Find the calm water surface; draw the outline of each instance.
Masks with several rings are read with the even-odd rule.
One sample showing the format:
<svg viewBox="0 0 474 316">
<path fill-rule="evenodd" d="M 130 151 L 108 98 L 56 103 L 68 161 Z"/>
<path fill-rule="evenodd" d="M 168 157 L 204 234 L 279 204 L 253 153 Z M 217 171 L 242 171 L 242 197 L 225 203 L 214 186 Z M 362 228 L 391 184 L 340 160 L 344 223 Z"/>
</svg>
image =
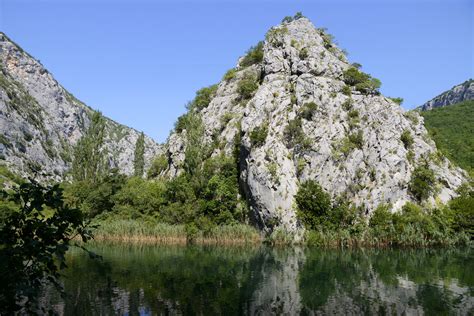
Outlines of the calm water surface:
<svg viewBox="0 0 474 316">
<path fill-rule="evenodd" d="M 70 251 L 68 259 L 69 267 L 63 280 L 69 297 L 62 299 L 50 289 L 44 290 L 44 300 L 54 305 L 59 314 L 72 315 L 141 315 L 180 314 L 227 315 L 246 314 L 250 315 L 289 314 L 413 314 L 438 315 L 453 314 L 463 315 L 474 314 L 474 249 L 436 250 L 373 250 L 343 251 L 335 250 L 253 247 L 208 247 L 113 245 L 103 245 L 88 246 L 93 251 L 102 256 L 103 260 L 92 260 L 82 251 Z"/>
</svg>

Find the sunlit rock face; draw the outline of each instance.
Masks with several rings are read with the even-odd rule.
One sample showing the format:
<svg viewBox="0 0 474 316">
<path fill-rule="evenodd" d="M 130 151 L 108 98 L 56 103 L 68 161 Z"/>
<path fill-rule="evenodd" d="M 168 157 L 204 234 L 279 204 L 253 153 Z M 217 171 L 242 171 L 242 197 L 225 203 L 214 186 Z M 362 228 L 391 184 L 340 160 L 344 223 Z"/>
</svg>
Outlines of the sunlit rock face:
<svg viewBox="0 0 474 316">
<path fill-rule="evenodd" d="M 9 169 L 25 177 L 34 175 L 39 179 L 60 181 L 65 178 L 65 174 L 71 166 L 73 147 L 82 136 L 89 126 L 91 116 L 94 110 L 84 104 L 63 88 L 43 66 L 40 62 L 35 59 L 10 40 L 5 34 L 0 32 L 0 157 Z M 140 133 L 135 130 L 106 118 L 106 126 L 107 132 L 105 148 L 107 150 L 111 167 L 116 167 L 126 174 L 132 174 L 135 143 Z M 145 137 L 145 161 L 149 164 L 151 160 L 160 150 L 160 146 L 149 137 Z"/>
<path fill-rule="evenodd" d="M 451 89 L 442 93 L 426 103 L 419 107 L 423 111 L 455 104 L 465 101 L 474 100 L 474 80 L 470 79 L 461 84 L 455 86 Z"/>
<path fill-rule="evenodd" d="M 455 189 L 466 179 L 463 171 L 452 166 L 446 158 L 432 159 L 439 157 L 434 142 L 430 139 L 424 126 L 423 119 L 416 113 L 407 114 L 398 104 L 378 93 L 362 94 L 344 83 L 344 71 L 351 67 L 343 52 L 333 44 L 328 42 L 325 33 L 317 28 L 305 17 L 290 22 L 278 25 L 269 31 L 263 45 L 263 61 L 246 67 L 242 67 L 243 57 L 238 62 L 235 75 L 219 83 L 215 95 L 208 106 L 195 112 L 202 120 L 204 129 L 203 144 L 210 144 L 217 139 L 220 143 L 213 150 L 213 156 L 223 153 L 230 156 L 238 147 L 240 183 L 251 207 L 255 223 L 264 230 L 273 230 L 276 226 L 291 231 L 299 231 L 300 225 L 296 217 L 294 198 L 300 183 L 310 179 L 315 180 L 334 197 L 343 196 L 369 214 L 381 203 L 391 203 L 395 211 L 413 199 L 407 190 L 414 168 L 424 160 L 428 160 L 437 177 L 437 193 L 427 203 L 434 203 L 436 199 L 445 202 L 455 195 Z M 163 149 L 170 164 L 164 174 L 174 177 L 182 171 L 188 139 L 186 129 L 172 133 Z M 242 98 L 239 84 L 244 78 L 253 77 L 258 79 L 258 87 L 249 99 Z M 299 130 L 303 136 L 299 139 L 288 137 L 289 124 L 296 119 L 300 120 Z M 264 127 L 268 132 L 260 143 L 252 142 L 252 132 Z M 407 149 L 401 139 L 404 131 L 410 133 L 413 139 L 412 147 Z M 349 137 L 359 135 L 361 142 L 357 147 L 348 143 Z M 306 107 L 313 102 L 316 106 L 311 115 L 302 115 Z"/>
</svg>

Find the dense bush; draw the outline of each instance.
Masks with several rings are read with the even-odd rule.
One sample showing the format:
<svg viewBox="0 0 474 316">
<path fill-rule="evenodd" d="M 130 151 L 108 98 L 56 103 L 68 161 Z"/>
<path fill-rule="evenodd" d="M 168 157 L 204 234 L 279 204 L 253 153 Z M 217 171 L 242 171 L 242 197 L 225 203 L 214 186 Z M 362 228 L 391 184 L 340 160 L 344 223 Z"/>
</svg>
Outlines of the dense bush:
<svg viewBox="0 0 474 316">
<path fill-rule="evenodd" d="M 229 81 L 234 78 L 237 72 L 237 70 L 233 68 L 231 69 L 229 69 L 225 74 L 223 78 L 223 80 L 228 81 Z"/>
<path fill-rule="evenodd" d="M 251 131 L 250 135 L 250 139 L 252 146 L 257 147 L 261 146 L 264 144 L 268 134 L 268 123 L 264 122 L 262 125 L 255 128 Z"/>
<path fill-rule="evenodd" d="M 430 168 L 426 162 L 421 164 L 415 168 L 412 174 L 410 182 L 408 187 L 410 192 L 414 198 L 421 202 L 422 201 L 427 199 L 434 192 L 435 186 L 436 181 L 434 172 Z"/>
<path fill-rule="evenodd" d="M 409 130 L 404 130 L 401 135 L 400 139 L 403 143 L 405 148 L 408 149 L 410 149 L 412 146 L 414 142 L 414 140 Z"/>
<path fill-rule="evenodd" d="M 471 127 L 474 126 L 474 100 L 469 100 L 458 104 L 445 107 L 436 108 L 428 111 L 421 111 L 419 112 L 424 118 L 425 125 L 436 144 L 437 148 L 450 160 L 466 170 L 474 177 L 474 134 Z"/>
<path fill-rule="evenodd" d="M 164 171 L 168 168 L 168 160 L 165 154 L 162 154 L 154 158 L 150 167 L 147 172 L 147 178 L 149 179 L 154 178 L 158 176 Z"/>
<path fill-rule="evenodd" d="M 214 97 L 216 93 L 218 86 L 217 84 L 207 87 L 203 88 L 197 91 L 196 94 L 195 99 L 193 100 L 191 108 L 194 108 L 198 110 L 198 111 L 203 109 L 206 108 Z"/>
<path fill-rule="evenodd" d="M 331 202 L 331 197 L 315 180 L 310 180 L 301 184 L 295 197 L 297 208 L 297 215 L 299 219 L 306 228 L 311 230 L 331 230 L 349 227 L 353 222 L 355 218 L 355 213 L 353 208 L 345 201 L 339 198 L 335 202 Z"/>
<path fill-rule="evenodd" d="M 374 94 L 378 93 L 378 89 L 380 88 L 381 84 L 380 80 L 371 77 L 370 75 L 363 72 L 354 67 L 351 67 L 344 72 L 344 80 L 346 84 L 353 86 L 359 91 L 365 93 L 370 94 Z"/>
<path fill-rule="evenodd" d="M 254 93 L 258 88 L 258 80 L 256 76 L 251 74 L 252 73 L 246 73 L 240 81 L 238 82 L 237 91 L 239 95 L 242 100 L 247 100 L 253 97 Z"/>
<path fill-rule="evenodd" d="M 264 57 L 263 48 L 263 43 L 262 41 L 258 43 L 257 44 L 257 45 L 252 47 L 248 50 L 246 55 L 242 60 L 240 63 L 241 68 L 242 67 L 247 67 L 252 65 L 257 64 L 263 61 L 263 55 Z"/>
</svg>

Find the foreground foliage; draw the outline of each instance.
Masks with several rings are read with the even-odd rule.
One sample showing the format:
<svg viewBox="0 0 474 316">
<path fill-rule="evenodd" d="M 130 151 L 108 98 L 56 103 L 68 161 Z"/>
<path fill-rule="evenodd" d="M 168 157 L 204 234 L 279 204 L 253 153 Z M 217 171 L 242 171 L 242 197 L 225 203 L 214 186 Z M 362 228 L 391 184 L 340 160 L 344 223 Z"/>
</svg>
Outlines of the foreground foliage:
<svg viewBox="0 0 474 316">
<path fill-rule="evenodd" d="M 38 293 L 46 280 L 51 283 L 61 292 L 62 288 L 58 280 L 60 269 L 65 267 L 65 254 L 69 247 L 72 239 L 79 235 L 84 242 L 90 239 L 91 235 L 82 212 L 78 209 L 72 209 L 64 204 L 61 190 L 58 185 L 50 187 L 44 187 L 34 182 L 21 184 L 15 192 L 9 194 L 3 193 L 3 200 L 9 200 L 18 205 L 19 209 L 11 212 L 4 221 L 0 229 L 0 314 L 9 314 L 15 311 L 20 311 L 24 313 L 40 313 L 37 297 Z M 46 309 L 40 312 L 45 313 Z"/>
</svg>

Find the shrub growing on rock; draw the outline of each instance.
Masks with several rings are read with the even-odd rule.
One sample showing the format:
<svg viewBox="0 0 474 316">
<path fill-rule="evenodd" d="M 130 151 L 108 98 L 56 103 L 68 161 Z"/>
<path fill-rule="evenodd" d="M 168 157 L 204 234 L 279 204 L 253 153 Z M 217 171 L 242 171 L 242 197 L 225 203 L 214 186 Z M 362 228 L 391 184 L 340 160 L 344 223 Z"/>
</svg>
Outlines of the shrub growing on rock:
<svg viewBox="0 0 474 316">
<path fill-rule="evenodd" d="M 250 139 L 252 146 L 258 147 L 263 145 L 264 144 L 268 134 L 268 123 L 264 122 L 261 126 L 254 128 L 254 129 L 250 134 Z"/>
<path fill-rule="evenodd" d="M 357 91 L 368 94 L 374 94 L 378 93 L 378 89 L 380 88 L 381 84 L 380 80 L 371 77 L 370 75 L 365 73 L 354 67 L 351 67 L 344 72 L 344 82 L 347 84 L 355 87 Z"/>
<path fill-rule="evenodd" d="M 251 99 L 254 94 L 254 93 L 258 88 L 258 81 L 255 75 L 249 74 L 251 73 L 246 73 L 243 78 L 239 81 L 237 88 L 237 92 L 238 92 L 241 99 L 246 100 Z"/>
<path fill-rule="evenodd" d="M 414 198 L 420 201 L 426 200 L 434 191 L 435 182 L 436 182 L 434 173 L 429 167 L 427 163 L 417 166 L 414 170 L 408 187 L 410 192 Z"/>
<path fill-rule="evenodd" d="M 301 117 L 309 121 L 310 120 L 312 120 L 317 110 L 318 105 L 314 102 L 308 102 L 310 103 L 306 103 L 301 107 L 300 112 Z"/>
<path fill-rule="evenodd" d="M 401 135 L 400 139 L 403 143 L 405 148 L 407 149 L 411 148 L 414 142 L 414 140 L 409 130 L 404 130 Z"/>
<path fill-rule="evenodd" d="M 199 110 L 206 108 L 214 97 L 218 87 L 218 85 L 216 84 L 201 89 L 196 92 L 196 95 L 191 107 L 196 109 Z"/>
<path fill-rule="evenodd" d="M 247 67 L 262 62 L 263 58 L 263 43 L 261 40 L 257 45 L 252 47 L 248 50 L 246 55 L 242 60 L 240 63 L 241 68 L 242 67 Z"/>
<path fill-rule="evenodd" d="M 307 229 L 317 229 L 319 226 L 327 221 L 332 208 L 330 195 L 315 181 L 310 180 L 301 184 L 295 198 L 298 209 L 297 210 L 297 215 L 298 217 Z"/>
</svg>

